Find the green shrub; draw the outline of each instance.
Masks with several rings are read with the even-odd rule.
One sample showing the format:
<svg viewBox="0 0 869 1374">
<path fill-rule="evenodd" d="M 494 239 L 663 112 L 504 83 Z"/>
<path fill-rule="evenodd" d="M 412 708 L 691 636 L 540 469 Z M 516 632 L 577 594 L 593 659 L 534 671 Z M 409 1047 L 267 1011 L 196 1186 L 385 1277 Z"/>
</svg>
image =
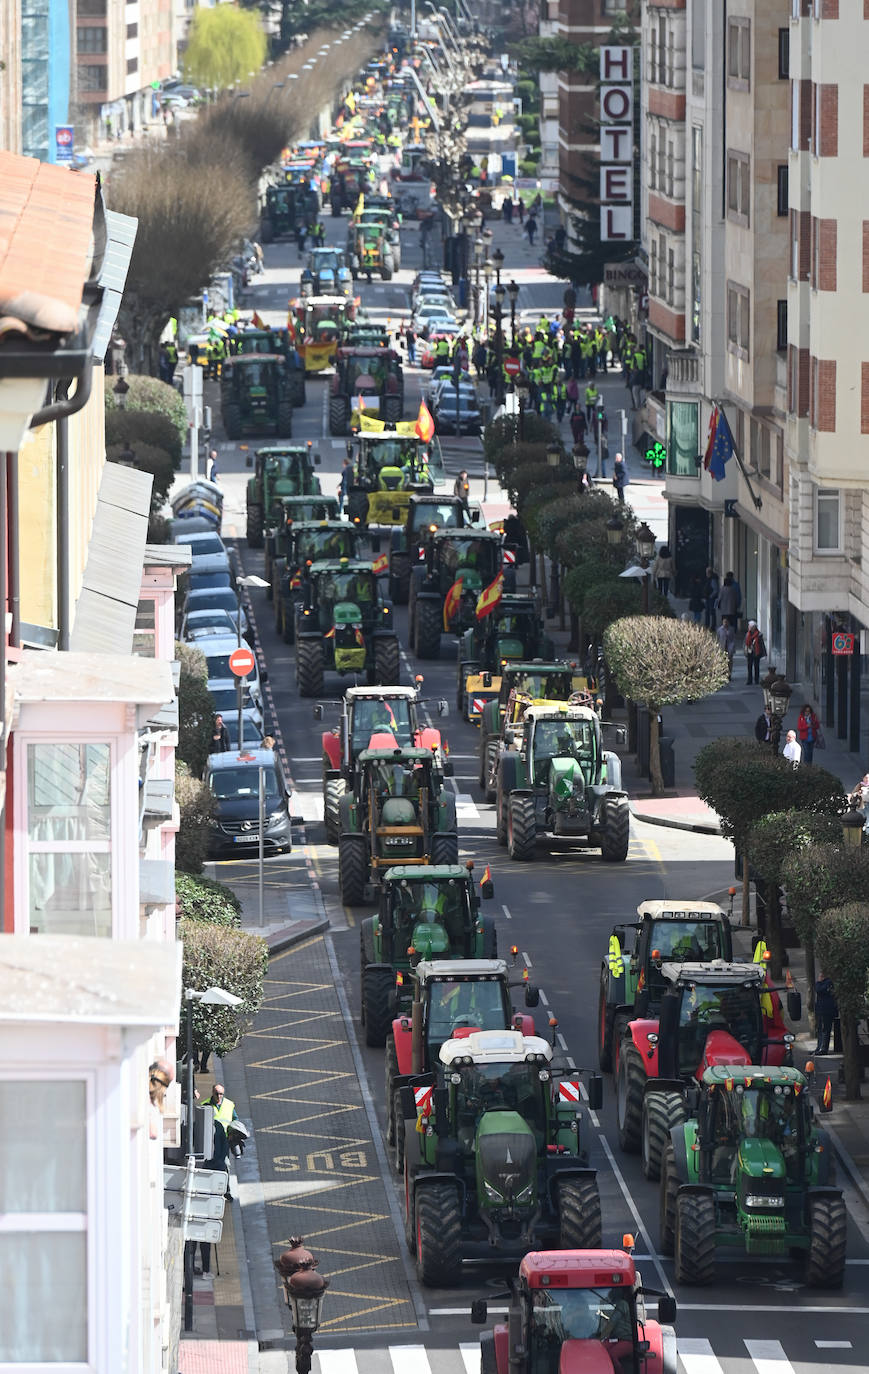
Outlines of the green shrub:
<svg viewBox="0 0 869 1374">
<path fill-rule="evenodd" d="M 137 449 L 138 445 L 146 445 L 169 454 L 176 469 L 181 465 L 182 443 L 175 423 L 165 415 L 154 411 L 107 409 L 105 417 L 105 440 L 107 448 L 113 447 Z"/>
<path fill-rule="evenodd" d="M 124 406 L 127 412 L 145 411 L 160 414 L 172 423 L 178 435 L 179 442 L 184 443 L 188 429 L 188 418 L 183 398 L 174 387 L 156 378 L 146 375 L 131 374 L 125 377 L 129 388 Z M 117 399 L 109 386 L 105 394 L 106 412 L 117 409 Z"/>
<path fill-rule="evenodd" d="M 176 913 L 180 918 L 203 923 L 238 928 L 241 922 L 242 903 L 231 888 L 224 884 L 205 877 L 179 871 L 176 875 Z"/>
<path fill-rule="evenodd" d="M 268 969 L 268 949 L 264 939 L 236 929 L 184 919 L 179 924 L 179 936 L 183 943 L 183 986 L 202 991 L 212 986 L 218 986 L 242 999 L 242 1005 L 233 1008 L 192 1002 L 193 1040 L 197 1052 L 224 1056 L 236 1048 L 262 1004 L 264 980 Z M 187 1003 L 181 1003 L 181 1044 L 186 1036 Z"/>
<path fill-rule="evenodd" d="M 180 821 L 175 843 L 175 868 L 186 873 L 199 874 L 208 856 L 209 841 L 215 809 L 214 799 L 207 785 L 192 774 L 188 766 L 176 756 L 175 773 L 175 797 L 179 807 Z"/>
<path fill-rule="evenodd" d="M 860 1086 L 859 1043 L 856 1023 L 867 1013 L 867 979 L 869 975 L 869 903 L 852 902 L 842 906 L 825 911 L 818 922 L 816 934 L 816 948 L 820 964 L 825 974 L 832 979 L 841 1023 L 843 1040 L 843 1072 L 847 1097 L 852 1100 L 861 1097 Z"/>
<path fill-rule="evenodd" d="M 519 161 L 519 175 L 523 177 L 535 177 L 539 159 L 533 161 L 530 157 Z"/>
<path fill-rule="evenodd" d="M 769 747 L 752 739 L 726 737 L 707 744 L 699 751 L 694 764 L 695 778 L 699 795 L 720 816 L 723 834 L 735 843 L 740 852 L 744 851 L 749 831 L 759 819 L 772 813 L 797 810 L 820 814 L 837 815 L 844 807 L 842 783 L 830 773 L 818 766 L 794 769 L 789 761 L 772 753 Z"/>
<path fill-rule="evenodd" d="M 205 657 L 200 650 L 191 645 L 175 642 L 175 656 L 180 664 L 179 699 L 179 740 L 175 755 L 188 765 L 194 776 L 202 777 L 210 748 L 214 717 L 214 702 L 207 688 L 207 667 Z"/>
</svg>

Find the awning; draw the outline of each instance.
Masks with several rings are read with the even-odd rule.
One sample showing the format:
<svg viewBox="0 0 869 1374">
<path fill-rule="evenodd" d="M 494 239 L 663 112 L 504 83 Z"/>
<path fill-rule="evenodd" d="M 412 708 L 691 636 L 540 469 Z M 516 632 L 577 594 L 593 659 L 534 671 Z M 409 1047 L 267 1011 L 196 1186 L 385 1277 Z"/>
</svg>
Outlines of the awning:
<svg viewBox="0 0 869 1374">
<path fill-rule="evenodd" d="M 4 934 L 0 936 L 0 982 L 5 990 L 0 1009 L 0 1022 L 51 1023 L 159 1027 L 177 1026 L 181 995 L 181 944 L 145 940 L 123 941 L 95 938 L 41 934 L 36 936 Z"/>
<path fill-rule="evenodd" d="M 90 541 L 81 594 L 77 602 L 70 646 L 73 652 L 126 655 L 132 654 L 134 628 L 141 587 L 153 478 L 149 475 L 109 461 L 104 467 Z"/>
</svg>

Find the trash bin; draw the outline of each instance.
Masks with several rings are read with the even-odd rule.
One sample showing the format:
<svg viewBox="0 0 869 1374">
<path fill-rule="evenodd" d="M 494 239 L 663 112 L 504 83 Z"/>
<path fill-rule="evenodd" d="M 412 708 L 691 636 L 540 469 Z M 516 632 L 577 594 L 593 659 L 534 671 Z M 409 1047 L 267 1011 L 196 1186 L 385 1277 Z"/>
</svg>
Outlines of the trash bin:
<svg viewBox="0 0 869 1374">
<path fill-rule="evenodd" d="M 467 278 L 463 276 L 459 280 L 457 284 L 457 304 L 460 309 L 467 309 L 468 302 L 469 286 Z"/>
<path fill-rule="evenodd" d="M 674 738 L 661 735 L 659 739 L 661 769 L 664 788 L 675 789 L 675 767 Z"/>
</svg>

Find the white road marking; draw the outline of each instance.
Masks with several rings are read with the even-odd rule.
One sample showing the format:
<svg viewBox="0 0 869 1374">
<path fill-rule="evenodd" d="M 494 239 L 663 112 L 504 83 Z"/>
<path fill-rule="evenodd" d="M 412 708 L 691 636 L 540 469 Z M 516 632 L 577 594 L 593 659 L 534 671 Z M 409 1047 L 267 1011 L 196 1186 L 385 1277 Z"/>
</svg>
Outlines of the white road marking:
<svg viewBox="0 0 869 1374">
<path fill-rule="evenodd" d="M 532 966 L 532 962 L 528 954 L 523 951 L 521 955 L 527 969 L 530 969 Z"/>
<path fill-rule="evenodd" d="M 559 1032 L 557 1036 L 558 1043 L 560 1048 L 566 1053 L 568 1048 L 567 1043 L 562 1033 Z"/>
<path fill-rule="evenodd" d="M 826 1340 L 816 1339 L 814 1343 L 818 1349 L 852 1349 L 852 1342 L 844 1340 Z"/>
<path fill-rule="evenodd" d="M 512 919 L 511 913 L 506 905 L 502 905 L 502 910 L 504 914 L 506 919 L 508 920 Z"/>
<path fill-rule="evenodd" d="M 471 1310 L 470 1306 L 464 1307 L 453 1307 L 433 1309 L 428 1310 L 429 1317 L 442 1316 L 470 1316 Z M 504 1315 L 509 1312 L 509 1308 L 505 1306 L 500 1307 L 487 1304 L 487 1308 L 489 1315 Z"/>
<path fill-rule="evenodd" d="M 722 1374 L 722 1366 L 714 1353 L 710 1342 L 703 1338 L 677 1338 L 677 1345 L 679 1358 L 685 1374 Z"/>
<path fill-rule="evenodd" d="M 456 811 L 457 819 L 479 819 L 479 812 L 473 798 L 470 793 L 462 792 L 456 793 Z"/>
<path fill-rule="evenodd" d="M 481 1350 L 479 1342 L 475 1344 L 467 1343 L 460 1343 L 459 1350 L 465 1368 L 466 1374 L 480 1374 L 481 1364 Z"/>
<path fill-rule="evenodd" d="M 315 1361 L 319 1361 L 319 1374 L 358 1374 L 358 1367 L 354 1349 L 322 1350 L 315 1352 Z"/>
<path fill-rule="evenodd" d="M 545 993 L 541 990 L 539 993 L 539 999 L 541 1004 L 545 1007 L 549 1007 L 549 1002 L 548 998 Z"/>
<path fill-rule="evenodd" d="M 425 1347 L 421 1345 L 410 1345 L 408 1346 L 395 1346 L 389 1347 L 389 1353 L 395 1374 L 431 1374 L 431 1368 Z"/>
<path fill-rule="evenodd" d="M 757 1374 L 794 1374 L 793 1367 L 788 1359 L 780 1342 L 775 1340 L 753 1340 L 745 1339 L 744 1343 L 747 1351 L 755 1366 Z"/>
</svg>

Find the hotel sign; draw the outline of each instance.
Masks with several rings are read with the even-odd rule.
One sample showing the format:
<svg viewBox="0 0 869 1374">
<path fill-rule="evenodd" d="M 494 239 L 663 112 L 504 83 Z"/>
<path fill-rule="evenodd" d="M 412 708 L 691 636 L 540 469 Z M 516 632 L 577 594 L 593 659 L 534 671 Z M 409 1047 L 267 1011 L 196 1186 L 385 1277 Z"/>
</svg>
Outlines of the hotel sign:
<svg viewBox="0 0 869 1374">
<path fill-rule="evenodd" d="M 632 46 L 605 46 L 600 49 L 600 191 L 601 241 L 630 242 L 634 239 L 633 195 L 634 173 L 633 105 L 634 101 L 633 50 Z"/>
</svg>

